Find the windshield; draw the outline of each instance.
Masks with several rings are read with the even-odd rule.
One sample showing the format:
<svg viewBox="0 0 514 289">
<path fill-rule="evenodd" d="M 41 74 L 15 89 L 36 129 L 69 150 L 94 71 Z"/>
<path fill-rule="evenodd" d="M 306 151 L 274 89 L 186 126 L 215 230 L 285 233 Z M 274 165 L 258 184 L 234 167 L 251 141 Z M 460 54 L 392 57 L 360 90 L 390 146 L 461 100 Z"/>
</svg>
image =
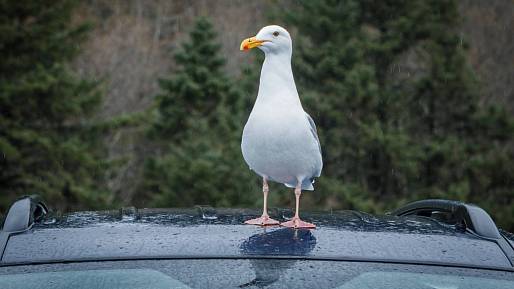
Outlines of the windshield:
<svg viewBox="0 0 514 289">
<path fill-rule="evenodd" d="M 210 260 L 181 260 L 90 262 L 80 263 L 5 267 L 0 269 L 0 288 L 15 289 L 63 288 L 86 289 L 98 289 L 102 288 L 117 289 L 148 288 L 152 289 L 169 288 L 293 288 L 384 289 L 404 288 L 409 289 L 490 289 L 514 289 L 514 273 L 498 271 L 434 266 L 408 265 L 354 262 L 319 261 L 284 259 L 240 259 L 226 260 L 212 259 Z"/>
</svg>

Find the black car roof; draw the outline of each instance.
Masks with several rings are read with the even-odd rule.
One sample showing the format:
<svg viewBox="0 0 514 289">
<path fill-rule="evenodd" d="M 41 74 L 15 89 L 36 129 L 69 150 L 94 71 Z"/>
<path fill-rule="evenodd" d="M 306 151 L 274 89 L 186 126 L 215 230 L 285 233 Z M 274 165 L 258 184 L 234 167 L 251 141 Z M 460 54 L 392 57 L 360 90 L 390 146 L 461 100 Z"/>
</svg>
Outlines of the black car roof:
<svg viewBox="0 0 514 289">
<path fill-rule="evenodd" d="M 342 211 L 326 213 L 306 213 L 301 216 L 317 225 L 316 230 L 294 230 L 289 228 L 273 227 L 262 228 L 243 224 L 244 220 L 260 214 L 256 211 L 240 209 L 216 209 L 196 208 L 192 209 L 132 209 L 116 211 L 90 212 L 79 212 L 61 215 L 49 214 L 37 222 L 28 230 L 10 235 L 0 262 L 0 266 L 23 264 L 98 260 L 179 258 L 282 258 L 346 260 L 424 264 L 444 264 L 450 266 L 457 266 L 513 270 L 511 258 L 497 241 L 479 236 L 458 226 L 442 223 L 432 218 L 416 216 L 376 216 L 354 211 Z M 273 209 L 270 216 L 282 220 L 291 215 L 291 210 Z"/>
</svg>

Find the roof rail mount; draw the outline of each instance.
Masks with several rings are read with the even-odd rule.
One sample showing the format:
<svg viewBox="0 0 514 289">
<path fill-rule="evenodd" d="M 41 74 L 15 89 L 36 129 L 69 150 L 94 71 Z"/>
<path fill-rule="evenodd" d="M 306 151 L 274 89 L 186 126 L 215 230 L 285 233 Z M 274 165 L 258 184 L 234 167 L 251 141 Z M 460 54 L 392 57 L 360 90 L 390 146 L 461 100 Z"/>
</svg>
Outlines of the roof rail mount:
<svg viewBox="0 0 514 289">
<path fill-rule="evenodd" d="M 439 199 L 427 199 L 413 202 L 403 206 L 390 213 L 396 216 L 410 216 L 408 215 L 422 216 L 434 218 L 445 223 L 456 225 L 463 225 L 472 232 L 481 237 L 495 239 L 502 238 L 495 223 L 487 212 L 478 206 L 458 201 Z"/>
<path fill-rule="evenodd" d="M 12 204 L 5 218 L 3 226 L 2 231 L 7 232 L 15 232 L 24 231 L 28 229 L 37 221 L 43 218 L 49 211 L 46 205 L 38 195 L 33 195 L 29 196 L 25 196 L 19 199 Z"/>
<path fill-rule="evenodd" d="M 44 217 L 49 211 L 47 207 L 39 196 L 35 195 L 25 196 L 19 199 L 12 204 L 4 220 L 3 226 L 0 232 L 0 262 L 2 261 L 7 243 L 11 235 L 24 232 L 31 228 L 33 224 Z"/>
</svg>

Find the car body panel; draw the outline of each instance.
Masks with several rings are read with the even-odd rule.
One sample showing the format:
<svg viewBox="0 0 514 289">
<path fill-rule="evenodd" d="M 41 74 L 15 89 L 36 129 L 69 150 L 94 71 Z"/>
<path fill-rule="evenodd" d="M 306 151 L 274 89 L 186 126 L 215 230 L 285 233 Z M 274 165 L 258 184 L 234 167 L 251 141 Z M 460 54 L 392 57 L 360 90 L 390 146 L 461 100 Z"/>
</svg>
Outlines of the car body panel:
<svg viewBox="0 0 514 289">
<path fill-rule="evenodd" d="M 317 224 L 317 229 L 308 231 L 277 227 L 264 228 L 242 224 L 244 220 L 258 215 L 257 211 L 237 209 L 223 209 L 197 208 L 199 209 L 128 210 L 97 212 L 83 212 L 64 215 L 51 215 L 24 233 L 11 235 L 2 258 L 0 265 L 58 261 L 173 257 L 194 258 L 234 257 L 239 258 L 257 256 L 332 259 L 353 259 L 388 260 L 392 262 L 441 263 L 475 266 L 512 268 L 510 262 L 496 243 L 476 236 L 456 227 L 440 223 L 430 218 L 416 217 L 375 216 L 353 211 L 344 211 L 328 213 L 304 213 L 304 218 Z M 273 209 L 271 216 L 283 220 L 293 213 L 289 210 Z"/>
</svg>

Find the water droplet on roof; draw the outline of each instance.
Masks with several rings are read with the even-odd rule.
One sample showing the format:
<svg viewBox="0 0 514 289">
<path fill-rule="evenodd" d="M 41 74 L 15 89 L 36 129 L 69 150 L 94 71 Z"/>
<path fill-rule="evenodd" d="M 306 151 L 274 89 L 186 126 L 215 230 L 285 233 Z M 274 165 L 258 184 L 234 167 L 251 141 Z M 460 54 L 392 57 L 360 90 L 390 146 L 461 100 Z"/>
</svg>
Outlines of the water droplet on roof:
<svg viewBox="0 0 514 289">
<path fill-rule="evenodd" d="M 215 209 L 209 206 L 196 206 L 203 220 L 214 220 L 218 219 L 217 213 Z"/>
<path fill-rule="evenodd" d="M 50 218 L 52 219 L 48 219 L 43 222 L 43 224 L 47 225 L 54 224 L 56 223 L 56 219 L 54 218 Z"/>
<path fill-rule="evenodd" d="M 120 211 L 120 217 L 122 222 L 130 222 L 134 221 L 138 219 L 138 213 L 137 208 L 133 207 L 127 207 L 125 208 L 121 208 Z"/>
</svg>

